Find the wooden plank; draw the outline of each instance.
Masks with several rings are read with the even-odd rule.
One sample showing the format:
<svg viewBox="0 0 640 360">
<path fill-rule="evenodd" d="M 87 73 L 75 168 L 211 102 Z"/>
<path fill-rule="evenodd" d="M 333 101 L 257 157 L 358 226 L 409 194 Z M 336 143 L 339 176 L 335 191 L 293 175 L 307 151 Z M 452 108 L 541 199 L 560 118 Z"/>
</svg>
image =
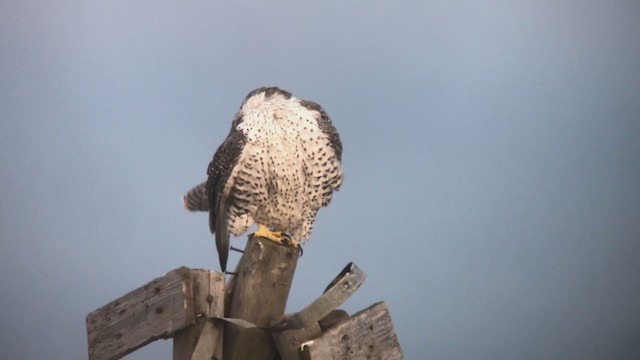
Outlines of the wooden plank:
<svg viewBox="0 0 640 360">
<path fill-rule="evenodd" d="M 279 354 L 282 359 L 293 360 L 300 359 L 302 348 L 302 344 L 321 335 L 322 332 L 335 325 L 350 318 L 345 310 L 334 310 L 312 325 L 302 329 L 272 332 L 272 337 L 276 345 Z"/>
<path fill-rule="evenodd" d="M 166 274 L 94 311 L 86 317 L 90 360 L 113 359 L 118 359 L 150 342 L 161 338 L 165 339 L 171 337 L 177 331 L 194 323 L 193 294 L 189 268 L 182 267 Z"/>
<path fill-rule="evenodd" d="M 173 360 L 199 360 L 222 359 L 222 344 L 223 324 L 213 321 L 210 317 L 224 317 L 224 275 L 215 271 L 192 269 L 191 276 L 194 304 L 194 313 L 196 317 L 196 323 L 179 332 L 174 337 Z"/>
<path fill-rule="evenodd" d="M 284 359 L 300 359 L 301 344 L 319 336 L 325 329 L 349 318 L 348 314 L 343 310 L 335 310 L 335 308 L 345 301 L 349 296 L 359 288 L 366 278 L 366 274 L 359 269 L 352 261 L 335 277 L 327 287 L 322 295 L 302 310 L 296 313 L 286 315 L 275 325 L 270 329 L 279 354 Z"/>
<path fill-rule="evenodd" d="M 215 324 L 213 320 L 202 317 L 196 318 L 196 323 L 179 332 L 174 338 L 173 355 L 173 360 L 201 360 L 222 359 L 222 324 Z"/>
<path fill-rule="evenodd" d="M 345 310 L 340 309 L 336 309 L 331 312 L 318 322 L 320 327 L 322 331 L 324 331 L 350 318 L 348 314 Z"/>
<path fill-rule="evenodd" d="M 303 329 L 290 330 L 272 333 L 272 337 L 276 345 L 279 354 L 282 359 L 291 360 L 296 360 L 300 359 L 301 345 L 309 340 L 318 337 L 321 333 L 320 324 L 316 323 Z"/>
<path fill-rule="evenodd" d="M 303 344 L 301 358 L 307 360 L 340 359 L 383 359 L 387 360 L 402 359 L 402 354 L 387 307 L 384 302 L 379 302 L 366 309 L 359 312 L 346 321 L 336 325 L 325 332 L 319 337 Z"/>
<path fill-rule="evenodd" d="M 226 317 L 237 318 L 249 321 L 259 327 L 267 327 L 278 321 L 284 313 L 288 296 L 299 255 L 299 250 L 277 244 L 270 240 L 258 237 L 253 237 L 248 240 L 243 256 L 240 260 L 236 269 L 236 274 L 231 281 L 227 291 L 228 303 L 226 310 Z M 269 333 L 264 330 L 257 328 L 247 329 L 228 323 L 225 325 L 224 342 L 224 360 L 251 359 L 273 359 L 275 355 L 275 346 Z"/>
</svg>

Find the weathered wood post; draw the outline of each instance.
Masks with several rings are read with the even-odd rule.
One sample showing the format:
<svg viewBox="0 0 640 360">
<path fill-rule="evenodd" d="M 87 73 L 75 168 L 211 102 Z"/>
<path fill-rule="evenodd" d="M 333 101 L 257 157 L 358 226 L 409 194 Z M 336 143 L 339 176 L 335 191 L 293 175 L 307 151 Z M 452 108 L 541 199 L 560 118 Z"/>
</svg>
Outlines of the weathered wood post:
<svg viewBox="0 0 640 360">
<path fill-rule="evenodd" d="M 259 327 L 267 327 L 277 322 L 283 316 L 297 262 L 300 254 L 300 250 L 278 244 L 270 240 L 259 237 L 250 237 L 247 243 L 244 254 L 236 267 L 235 274 L 228 285 L 226 297 L 225 317 L 242 319 L 252 323 Z M 226 323 L 224 333 L 224 360 L 255 359 L 274 359 L 276 352 L 274 343 L 269 332 L 258 328 L 243 328 L 234 324 Z"/>
<path fill-rule="evenodd" d="M 173 340 L 173 360 L 201 360 L 222 359 L 223 349 L 223 324 L 211 318 L 223 316 L 224 310 L 224 276 L 216 272 L 204 270 L 190 270 L 192 288 L 195 319 L 194 324 L 176 333 Z"/>
<path fill-rule="evenodd" d="M 270 240 L 255 237 L 248 240 L 246 250 L 237 267 L 235 275 L 225 289 L 225 275 L 214 271 L 180 267 L 126 294 L 89 314 L 87 318 L 87 334 L 90 360 L 116 360 L 157 339 L 174 338 L 173 360 L 201 360 L 282 359 L 286 360 L 363 359 L 402 359 L 402 354 L 386 304 L 382 301 L 350 317 L 346 312 L 335 309 L 360 287 L 367 275 L 351 262 L 331 282 L 322 295 L 300 311 L 284 315 L 286 305 L 300 250 L 277 244 Z"/>
<path fill-rule="evenodd" d="M 386 304 L 381 301 L 355 314 L 347 320 L 343 321 L 324 331 L 322 335 L 303 344 L 300 359 L 305 360 L 336 359 L 370 359 L 401 360 L 403 356 Z"/>
</svg>

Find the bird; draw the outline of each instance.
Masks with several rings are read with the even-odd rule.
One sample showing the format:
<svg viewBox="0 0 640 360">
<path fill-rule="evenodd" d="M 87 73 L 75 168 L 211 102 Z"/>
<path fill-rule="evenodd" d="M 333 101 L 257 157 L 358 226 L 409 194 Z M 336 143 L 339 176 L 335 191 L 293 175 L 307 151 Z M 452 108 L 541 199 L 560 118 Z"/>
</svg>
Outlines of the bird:
<svg viewBox="0 0 640 360">
<path fill-rule="evenodd" d="M 230 234 L 238 236 L 246 232 L 255 222 L 257 229 L 252 236 L 260 236 L 296 248 L 310 238 L 318 210 L 330 204 L 334 192 L 340 189 L 343 181 L 342 158 L 342 145 L 339 134 L 326 111 L 316 102 L 297 98 L 291 92 L 275 87 L 260 87 L 248 93 L 242 102 L 239 110 L 233 119 L 230 131 L 223 143 L 218 147 L 207 169 L 207 180 L 188 191 L 182 198 L 183 206 L 190 211 L 209 211 L 209 231 L 214 235 L 221 269 L 225 274 L 230 244 Z"/>
</svg>

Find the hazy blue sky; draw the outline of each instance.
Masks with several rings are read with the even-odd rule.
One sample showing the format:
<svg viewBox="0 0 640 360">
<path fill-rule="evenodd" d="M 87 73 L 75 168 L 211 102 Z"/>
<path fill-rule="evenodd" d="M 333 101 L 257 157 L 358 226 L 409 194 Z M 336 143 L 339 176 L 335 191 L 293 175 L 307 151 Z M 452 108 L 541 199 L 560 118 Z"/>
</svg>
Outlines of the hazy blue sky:
<svg viewBox="0 0 640 360">
<path fill-rule="evenodd" d="M 219 265 L 205 215 L 185 212 L 178 201 L 182 193 L 205 178 L 206 167 L 246 93 L 259 86 L 276 85 L 322 104 L 333 118 L 344 143 L 345 184 L 329 208 L 320 211 L 314 233 L 299 264 L 288 308 L 296 312 L 315 298 L 346 263 L 354 260 L 369 276 L 363 287 L 344 305 L 352 313 L 380 300 L 387 300 L 406 359 L 640 359 L 640 4 L 636 1 L 252 1 L 0 1 L 0 358 L 5 359 L 86 359 L 85 314 L 179 265 L 216 269 Z M 172 343 L 165 340 L 133 354 L 126 359 L 170 359 Z"/>
</svg>

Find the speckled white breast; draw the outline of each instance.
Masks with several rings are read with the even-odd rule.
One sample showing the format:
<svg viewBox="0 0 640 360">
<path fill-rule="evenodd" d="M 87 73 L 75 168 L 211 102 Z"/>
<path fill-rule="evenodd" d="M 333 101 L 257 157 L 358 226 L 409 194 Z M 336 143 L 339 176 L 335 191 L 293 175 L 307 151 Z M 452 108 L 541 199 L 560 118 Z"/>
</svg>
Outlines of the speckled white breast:
<svg viewBox="0 0 640 360">
<path fill-rule="evenodd" d="M 238 205 L 231 207 L 229 212 L 230 232 L 236 235 L 243 233 L 255 222 L 263 224 L 275 231 L 287 232 L 296 240 L 301 241 L 308 240 L 317 211 L 325 202 L 327 182 L 333 179 L 332 187 L 336 188 L 340 185 L 342 174 L 340 163 L 330 145 L 327 136 L 319 130 L 317 120 L 319 113 L 306 108 L 295 98 L 288 99 L 277 95 L 265 101 L 263 96 L 257 96 L 248 100 L 241 109 L 243 120 L 237 127 L 246 136 L 246 143 L 237 164 L 224 191 L 237 200 Z"/>
</svg>

